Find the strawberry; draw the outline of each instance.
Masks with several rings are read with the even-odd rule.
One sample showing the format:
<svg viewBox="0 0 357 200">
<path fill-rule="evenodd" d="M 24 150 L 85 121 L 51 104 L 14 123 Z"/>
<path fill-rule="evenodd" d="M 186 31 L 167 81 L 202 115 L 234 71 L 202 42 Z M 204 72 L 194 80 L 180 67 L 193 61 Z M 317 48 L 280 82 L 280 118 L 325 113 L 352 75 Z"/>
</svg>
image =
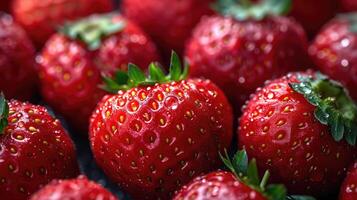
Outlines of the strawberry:
<svg viewBox="0 0 357 200">
<path fill-rule="evenodd" d="M 35 91 L 36 81 L 37 83 L 35 68 L 35 50 L 30 40 L 23 29 L 17 24 L 13 20 L 11 16 L 4 13 L 0 13 L 0 88 L 9 98 L 17 98 L 23 100 L 29 100 Z"/>
<path fill-rule="evenodd" d="M 220 15 L 204 18 L 194 31 L 186 50 L 186 56 L 191 68 L 191 77 L 204 77 L 212 80 L 222 89 L 230 99 L 237 111 L 255 89 L 263 84 L 265 80 L 282 75 L 290 71 L 306 65 L 309 61 L 307 53 L 307 40 L 302 27 L 292 20 L 285 17 L 275 16 L 279 13 L 283 13 L 288 5 L 288 0 L 283 0 L 271 6 L 271 0 L 262 1 L 260 4 L 245 5 L 240 2 L 236 2 L 220 0 L 216 6 L 223 15 Z"/>
<path fill-rule="evenodd" d="M 354 0 L 340 0 L 340 4 L 343 11 L 349 12 L 353 12 L 357 11 L 357 2 Z"/>
<path fill-rule="evenodd" d="M 0 194 L 2 198 L 8 197 L 12 200 L 20 200 L 27 199 L 32 193 L 36 191 L 45 184 L 56 178 L 64 178 L 75 177 L 78 173 L 78 165 L 76 159 L 74 146 L 70 138 L 59 122 L 51 116 L 44 107 L 21 102 L 16 100 L 6 101 L 2 94 L 0 98 Z"/>
<path fill-rule="evenodd" d="M 351 167 L 347 174 L 347 176 L 344 181 L 341 187 L 339 198 L 339 200 L 353 200 L 357 199 L 357 161 L 355 161 L 355 162 Z"/>
<path fill-rule="evenodd" d="M 287 196 L 285 187 L 282 185 L 267 185 L 270 173 L 266 171 L 261 181 L 259 180 L 259 176 L 255 159 L 252 159 L 249 163 L 247 154 L 245 150 L 241 150 L 236 153 L 232 162 L 226 154 L 226 158 L 221 157 L 231 172 L 223 171 L 215 171 L 203 176 L 197 177 L 188 184 L 184 186 L 181 190 L 177 192 L 173 200 L 185 200 L 200 199 L 219 200 L 223 199 L 228 200 L 286 200 L 294 199 L 305 200 L 313 200 L 314 198 L 306 196 Z"/>
<path fill-rule="evenodd" d="M 85 176 L 82 175 L 75 179 L 65 180 L 54 180 L 50 183 L 37 192 L 31 196 L 30 200 L 89 200 L 118 200 L 115 196 L 98 184 L 94 182 L 88 180 Z"/>
<path fill-rule="evenodd" d="M 284 183 L 291 192 L 298 193 L 311 194 L 317 197 L 328 196 L 335 192 L 344 177 L 346 169 L 356 157 L 357 113 L 357 107 L 340 84 L 329 79 L 321 74 L 310 71 L 305 73 L 296 73 L 288 75 L 270 82 L 262 89 L 258 89 L 247 105 L 239 122 L 238 136 L 239 146 L 245 148 L 250 156 L 257 158 L 257 163 L 261 163 L 261 170 L 270 170 L 274 181 Z"/>
<path fill-rule="evenodd" d="M 357 14 L 347 14 L 345 15 L 341 15 L 337 17 L 325 26 L 323 30 L 319 33 L 309 49 L 309 53 L 317 67 L 324 73 L 328 75 L 332 78 L 339 81 L 347 87 L 352 97 L 357 102 L 357 90 L 354 88 L 357 84 L 357 54 L 355 53 L 357 50 Z"/>
<path fill-rule="evenodd" d="M 315 35 L 325 23 L 335 16 L 338 10 L 338 0 L 292 0 L 293 4 L 292 5 L 292 9 L 289 15 L 295 18 L 299 22 L 300 22 L 310 37 L 312 39 Z"/>
<path fill-rule="evenodd" d="M 180 55 L 183 51 L 186 40 L 190 37 L 192 30 L 199 21 L 203 15 L 208 15 L 212 13 L 210 5 L 214 0 L 174 0 L 176 1 L 168 0 L 123 0 L 121 7 L 123 10 L 124 15 L 135 22 L 145 30 L 154 40 L 159 46 L 165 55 L 169 58 L 171 50 L 176 50 Z"/>
<path fill-rule="evenodd" d="M 148 79 L 135 65 L 129 64 L 128 75 L 124 73 L 117 74 L 118 79 L 116 84 L 112 81 L 107 81 L 107 89 L 119 89 L 118 94 L 105 96 L 93 113 L 90 123 L 90 140 L 93 153 L 98 164 L 111 179 L 136 198 L 141 199 L 155 199 L 159 198 L 166 199 L 182 184 L 187 183 L 192 177 L 216 168 L 219 164 L 218 151 L 229 146 L 232 136 L 232 112 L 227 100 L 222 91 L 208 80 L 194 79 L 184 80 L 188 71 L 187 66 L 181 75 L 180 62 L 177 55 L 173 52 L 169 75 L 165 76 L 159 67 L 154 63 L 150 65 L 150 75 Z"/>
<path fill-rule="evenodd" d="M 83 132 L 87 131 L 89 118 L 97 103 L 106 92 L 98 87 L 102 82 L 101 73 L 107 74 L 111 74 L 118 69 L 124 70 L 128 62 L 137 62 L 141 66 L 147 66 L 151 60 L 158 60 L 158 54 L 155 46 L 146 35 L 134 24 L 118 15 L 95 15 L 67 25 L 60 32 L 56 34 L 48 41 L 39 58 L 40 70 L 40 75 L 43 97 L 56 111 L 60 113 L 68 119 L 74 127 Z"/>
<path fill-rule="evenodd" d="M 108 12 L 113 10 L 112 0 L 75 0 L 77 1 L 69 0 L 13 0 L 12 6 L 12 10 L 15 18 L 25 29 L 29 34 L 38 47 L 41 47 L 54 32 L 55 34 L 55 29 L 61 25 L 65 22 L 69 20 L 73 20 L 87 16 L 91 14 Z"/>
</svg>

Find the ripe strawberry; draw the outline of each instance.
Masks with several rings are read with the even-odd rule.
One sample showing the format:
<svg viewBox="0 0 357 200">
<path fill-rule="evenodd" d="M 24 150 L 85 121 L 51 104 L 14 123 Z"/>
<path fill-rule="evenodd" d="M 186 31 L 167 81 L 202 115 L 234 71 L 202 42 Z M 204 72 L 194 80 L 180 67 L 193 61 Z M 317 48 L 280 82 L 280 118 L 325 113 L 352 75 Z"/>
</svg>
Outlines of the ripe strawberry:
<svg viewBox="0 0 357 200">
<path fill-rule="evenodd" d="M 154 64 L 150 64 L 150 75 L 148 79 L 135 65 L 129 65 L 128 75 L 121 73 L 118 84 L 112 83 L 109 88 L 121 89 L 116 95 L 108 95 L 101 101 L 92 116 L 90 124 L 90 138 L 92 150 L 97 163 L 111 179 L 132 195 L 140 199 L 153 199 L 160 198 L 167 199 L 180 185 L 188 182 L 192 177 L 216 168 L 219 164 L 218 151 L 229 146 L 232 136 L 232 112 L 227 100 L 222 91 L 208 80 L 194 79 L 183 80 L 189 71 L 186 67 L 182 75 L 179 59 L 176 54 L 173 54 L 169 75 L 165 76 L 161 70 Z"/>
<path fill-rule="evenodd" d="M 36 80 L 35 65 L 35 50 L 30 40 L 23 29 L 17 24 L 13 20 L 11 16 L 4 13 L 0 13 L 0 89 L 9 97 L 24 100 L 29 100 L 35 91 Z"/>
<path fill-rule="evenodd" d="M 335 16 L 338 10 L 338 0 L 292 0 L 293 4 L 292 5 L 292 9 L 289 15 L 295 18 L 299 22 L 300 22 L 310 37 L 313 38 L 315 35 L 325 23 Z"/>
<path fill-rule="evenodd" d="M 355 161 L 355 162 L 351 167 L 347 174 L 347 176 L 344 181 L 341 187 L 340 193 L 339 200 L 356 200 L 357 198 L 357 161 Z"/>
<path fill-rule="evenodd" d="M 1 94 L 0 99 L 0 194 L 2 198 L 7 197 L 12 200 L 22 200 L 27 198 L 45 184 L 56 178 L 67 178 L 76 176 L 78 173 L 78 167 L 73 143 L 61 125 L 59 121 L 50 116 L 44 107 L 32 105 L 28 103 L 24 103 L 14 100 L 7 102 Z"/>
<path fill-rule="evenodd" d="M 217 6 L 224 16 L 215 16 L 203 19 L 196 28 L 186 50 L 186 56 L 191 67 L 191 76 L 209 78 L 222 88 L 231 101 L 237 111 L 255 89 L 263 84 L 265 80 L 282 75 L 290 71 L 306 65 L 308 61 L 306 37 L 301 26 L 290 19 L 283 17 L 273 15 L 284 12 L 286 0 L 280 1 L 276 7 L 272 7 L 270 0 L 266 0 L 259 4 L 255 4 L 247 8 L 237 2 L 233 4 L 223 0 L 218 2 Z M 255 9 L 260 12 L 250 12 Z"/>
<path fill-rule="evenodd" d="M 65 22 L 69 20 L 73 20 L 87 16 L 91 14 L 108 12 L 113 10 L 112 0 L 75 0 L 77 1 L 69 0 L 14 0 L 12 4 L 12 10 L 15 18 L 25 29 L 29 34 L 35 43 L 40 47 L 42 46 L 53 33 L 55 33 L 55 29 L 61 25 Z"/>
<path fill-rule="evenodd" d="M 261 165 L 263 170 L 270 169 L 273 180 L 284 183 L 293 193 L 304 193 L 318 196 L 329 195 L 335 192 L 344 177 L 346 168 L 351 164 L 356 156 L 357 114 L 357 108 L 345 91 L 343 87 L 318 73 L 308 72 L 291 74 L 271 82 L 262 89 L 257 90 L 253 98 L 249 101 L 239 122 L 240 126 L 238 132 L 239 146 L 246 148 L 249 155 L 256 158 Z"/>
<path fill-rule="evenodd" d="M 55 180 L 53 181 L 31 196 L 30 200 L 118 200 L 115 196 L 98 184 L 94 182 L 88 180 L 85 176 L 82 175 L 75 179 L 65 180 Z"/>
<path fill-rule="evenodd" d="M 313 60 L 320 70 L 334 79 L 339 81 L 347 87 L 352 97 L 357 102 L 357 90 L 354 88 L 357 84 L 357 54 L 355 53 L 357 50 L 357 14 L 347 14 L 338 16 L 327 25 L 324 28 L 318 35 L 313 43 L 309 48 L 309 52 Z"/>
<path fill-rule="evenodd" d="M 352 12 L 353 12 L 357 11 L 357 1 L 353 0 L 340 0 L 341 7 L 343 11 Z"/>
<path fill-rule="evenodd" d="M 89 118 L 97 103 L 106 93 L 98 87 L 102 82 L 100 73 L 110 74 L 119 69 L 124 70 L 128 62 L 137 62 L 141 66 L 147 66 L 151 60 L 158 60 L 158 54 L 155 46 L 143 32 L 138 27 L 127 20 L 117 15 L 96 15 L 84 19 L 64 27 L 62 32 L 54 35 L 47 43 L 39 59 L 40 67 L 40 75 L 42 90 L 42 94 L 45 99 L 54 109 L 62 114 L 78 129 L 82 131 L 87 130 Z"/>
<path fill-rule="evenodd" d="M 287 196 L 285 187 L 282 185 L 266 185 L 268 181 L 270 173 L 266 171 L 261 181 L 260 180 L 255 159 L 252 159 L 248 164 L 248 157 L 246 151 L 244 150 L 236 152 L 233 161 L 224 157 L 223 160 L 231 172 L 218 171 L 209 173 L 209 174 L 196 178 L 186 185 L 179 191 L 176 194 L 173 200 L 188 200 L 197 199 L 222 200 L 220 199 L 229 200 L 287 200 L 291 199 L 308 200 L 313 200 L 314 198 L 306 196 Z"/>
<path fill-rule="evenodd" d="M 192 30 L 199 21 L 203 15 L 207 15 L 213 12 L 210 8 L 210 5 L 214 0 L 174 0 L 176 1 L 168 0 L 123 0 L 121 6 L 125 15 L 130 19 L 131 19 L 144 29 L 154 40 L 159 46 L 165 55 L 169 58 L 171 50 L 176 50 L 180 55 L 183 51 L 186 40 L 190 37 Z"/>
</svg>

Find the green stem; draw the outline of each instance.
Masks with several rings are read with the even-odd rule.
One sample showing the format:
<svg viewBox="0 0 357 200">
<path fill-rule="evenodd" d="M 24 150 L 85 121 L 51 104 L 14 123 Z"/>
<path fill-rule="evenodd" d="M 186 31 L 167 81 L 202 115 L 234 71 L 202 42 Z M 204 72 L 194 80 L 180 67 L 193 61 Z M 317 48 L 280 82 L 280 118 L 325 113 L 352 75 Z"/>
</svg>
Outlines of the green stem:
<svg viewBox="0 0 357 200">
<path fill-rule="evenodd" d="M 269 170 L 266 170 L 262 179 L 260 183 L 260 187 L 264 192 L 264 189 L 270 177 L 270 173 Z"/>
</svg>

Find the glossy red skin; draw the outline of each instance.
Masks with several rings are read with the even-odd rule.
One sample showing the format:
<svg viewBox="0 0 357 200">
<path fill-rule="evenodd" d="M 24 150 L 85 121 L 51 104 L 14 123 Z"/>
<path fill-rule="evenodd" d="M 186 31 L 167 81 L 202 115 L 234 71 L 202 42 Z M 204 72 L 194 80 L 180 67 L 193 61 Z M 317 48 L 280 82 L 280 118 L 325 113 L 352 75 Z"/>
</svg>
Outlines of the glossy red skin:
<svg viewBox="0 0 357 200">
<path fill-rule="evenodd" d="M 350 31 L 350 26 L 347 20 L 341 19 L 336 18 L 324 27 L 324 28 L 317 36 L 315 40 L 312 44 L 309 49 L 309 53 L 319 70 L 329 76 L 333 79 L 337 80 L 346 86 L 349 91 L 352 98 L 357 102 L 357 91 L 355 88 L 357 84 L 357 54 L 355 53 L 357 50 L 357 33 Z"/>
<path fill-rule="evenodd" d="M 338 10 L 338 0 L 293 0 L 292 9 L 289 15 L 295 18 L 299 22 L 300 22 L 310 37 L 312 39 L 315 35 L 325 23 L 331 19 L 337 14 Z"/>
<path fill-rule="evenodd" d="M 36 90 L 37 80 L 37 75 L 35 71 L 35 50 L 32 43 L 22 28 L 14 22 L 10 15 L 0 13 L 0 90 L 3 91 L 7 98 L 14 98 L 22 100 L 28 100 L 32 97 Z"/>
<path fill-rule="evenodd" d="M 188 184 L 184 186 L 181 190 L 177 192 L 173 200 L 193 200 L 191 199 L 200 200 L 256 200 L 269 200 L 258 192 L 252 189 L 243 183 L 238 180 L 232 173 L 228 172 L 216 171 L 203 176 L 198 177 L 193 180 Z"/>
<path fill-rule="evenodd" d="M 110 36 L 103 41 L 101 47 L 96 51 L 89 51 L 85 45 L 79 41 L 72 40 L 62 34 L 57 34 L 53 35 L 44 48 L 39 59 L 42 95 L 47 103 L 69 120 L 71 124 L 81 132 L 86 132 L 89 122 L 89 118 L 97 103 L 104 96 L 106 92 L 98 87 L 102 84 L 101 72 L 107 74 L 119 69 L 126 70 L 129 62 L 134 63 L 143 68 L 148 66 L 151 61 L 160 60 L 155 46 L 146 35 L 135 25 L 126 20 L 126 27 L 120 32 Z M 115 20 L 124 20 L 120 17 Z"/>
<path fill-rule="evenodd" d="M 295 75 L 289 75 L 280 79 L 277 79 L 266 85 L 263 89 L 259 89 L 247 105 L 242 116 L 239 121 L 238 138 L 240 148 L 245 148 L 249 156 L 256 158 L 261 171 L 270 170 L 272 179 L 276 182 L 285 184 L 291 194 L 310 194 L 317 197 L 333 194 L 340 185 L 345 175 L 347 167 L 353 162 L 356 155 L 356 148 L 349 145 L 344 141 L 340 142 L 335 142 L 331 135 L 327 126 L 323 125 L 315 119 L 314 114 L 315 107 L 308 103 L 302 95 L 292 90 L 288 84 L 297 80 Z"/>
<path fill-rule="evenodd" d="M 190 65 L 190 75 L 193 77 L 204 77 L 209 79 L 216 83 L 225 93 L 232 103 L 237 112 L 240 108 L 257 87 L 262 86 L 265 80 L 281 76 L 291 70 L 304 68 L 304 66 L 308 66 L 309 60 L 307 53 L 307 40 L 302 27 L 288 18 L 280 17 L 267 18 L 261 21 L 252 20 L 240 21 L 231 18 L 218 16 L 204 18 L 196 28 L 186 50 L 186 57 Z M 281 31 L 281 29 L 286 29 L 286 31 Z M 291 56 L 287 54 L 291 52 Z"/>
<path fill-rule="evenodd" d="M 117 200 L 117 198 L 107 190 L 100 185 L 94 182 L 89 180 L 84 176 L 80 176 L 76 179 L 62 180 L 55 180 L 53 181 L 31 196 L 30 200 L 88 200 Z"/>
<path fill-rule="evenodd" d="M 75 0 L 77 1 L 69 0 L 14 0 L 12 4 L 12 11 L 15 18 L 24 28 L 38 47 L 41 47 L 53 33 L 55 33 L 56 29 L 60 26 L 66 21 L 78 19 L 95 13 L 103 13 L 108 12 L 113 10 L 113 5 L 111 0 Z"/>
<path fill-rule="evenodd" d="M 98 164 L 110 178 L 137 199 L 168 199 L 174 191 L 197 175 L 207 172 L 219 166 L 221 162 L 218 156 L 218 151 L 228 148 L 232 138 L 232 110 L 222 91 L 209 81 L 195 79 L 146 87 L 133 88 L 125 92 L 121 91 L 116 95 L 106 96 L 99 104 L 91 119 L 90 126 L 90 138 L 92 151 Z"/>
<path fill-rule="evenodd" d="M 340 2 L 341 7 L 343 11 L 352 12 L 357 11 L 357 2 L 354 0 L 339 0 Z"/>
<path fill-rule="evenodd" d="M 155 41 L 166 56 L 167 58 L 174 49 L 177 53 L 182 54 L 186 40 L 190 37 L 192 30 L 200 20 L 202 16 L 212 14 L 211 5 L 214 0 L 138 0 L 123 0 L 121 7 L 123 10 L 124 15 L 131 19 L 144 29 Z"/>
<path fill-rule="evenodd" d="M 28 103 L 23 103 L 13 100 L 9 102 L 10 114 L 8 118 L 9 123 L 0 137 L 0 197 L 11 197 L 11 200 L 20 200 L 27 199 L 34 192 L 53 179 L 69 178 L 77 176 L 79 171 L 75 153 L 74 145 L 69 136 L 63 128 L 59 121 L 50 116 L 44 107 L 32 105 Z"/>
<path fill-rule="evenodd" d="M 357 199 L 357 161 L 354 161 L 356 162 L 352 165 L 347 173 L 347 175 L 341 187 L 340 193 L 339 200 L 353 200 Z"/>
</svg>

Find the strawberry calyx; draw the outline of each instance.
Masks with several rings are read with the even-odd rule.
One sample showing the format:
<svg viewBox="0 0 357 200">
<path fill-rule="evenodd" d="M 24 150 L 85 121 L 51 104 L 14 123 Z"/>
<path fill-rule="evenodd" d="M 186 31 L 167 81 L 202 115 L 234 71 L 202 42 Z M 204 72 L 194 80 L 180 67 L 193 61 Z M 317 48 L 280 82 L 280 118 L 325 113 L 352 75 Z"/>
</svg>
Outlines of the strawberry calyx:
<svg viewBox="0 0 357 200">
<path fill-rule="evenodd" d="M 3 93 L 0 93 L 0 134 L 3 134 L 3 132 L 5 128 L 8 124 L 8 118 L 7 120 L 9 113 L 9 106 L 6 99 Z"/>
<path fill-rule="evenodd" d="M 97 50 L 101 45 L 102 39 L 108 36 L 123 30 L 126 24 L 124 20 L 114 20 L 114 16 L 117 15 L 112 13 L 108 14 L 94 15 L 90 16 L 77 21 L 67 23 L 60 29 L 60 33 L 61 32 L 70 38 L 75 40 L 79 40 L 85 43 L 89 50 Z"/>
<path fill-rule="evenodd" d="M 292 2 L 289 0 L 261 0 L 258 2 L 254 2 L 251 0 L 218 0 L 214 7 L 218 12 L 225 16 L 229 16 L 239 20 L 254 19 L 259 20 L 263 19 L 268 16 L 285 15 L 290 11 Z"/>
<path fill-rule="evenodd" d="M 228 169 L 235 175 L 237 179 L 256 191 L 260 192 L 262 194 L 269 200 L 315 200 L 314 198 L 309 196 L 295 195 L 287 195 L 287 191 L 284 185 L 280 184 L 271 184 L 267 185 L 270 175 L 269 170 L 266 170 L 262 178 L 260 180 L 256 161 L 254 158 L 249 161 L 247 153 L 245 149 L 236 152 L 231 161 L 230 157 L 225 149 L 225 155 L 219 154 L 223 162 Z"/>
<path fill-rule="evenodd" d="M 329 126 L 331 135 L 337 143 L 343 139 L 350 145 L 354 146 L 356 145 L 357 131 L 357 107 L 355 103 L 348 94 L 348 91 L 338 82 L 332 80 L 320 73 L 317 73 L 314 77 L 308 75 L 298 74 L 298 80 L 301 82 L 295 83 L 289 83 L 290 87 L 295 91 L 303 95 L 309 103 L 316 107 L 314 113 L 316 119 L 323 124 Z"/>
<path fill-rule="evenodd" d="M 181 62 L 178 55 L 174 52 L 172 52 L 171 60 L 169 72 L 166 76 L 158 63 L 154 62 L 149 65 L 149 74 L 147 77 L 145 74 L 139 67 L 134 64 L 128 64 L 128 71 L 117 71 L 114 76 L 110 77 L 103 75 L 103 79 L 104 85 L 101 86 L 101 88 L 107 91 L 115 94 L 120 90 L 128 90 L 135 87 L 142 86 L 154 85 L 157 83 L 166 83 L 176 81 L 184 80 L 187 78 L 189 69 L 188 65 L 186 63 L 183 69 L 182 68 Z"/>
</svg>

